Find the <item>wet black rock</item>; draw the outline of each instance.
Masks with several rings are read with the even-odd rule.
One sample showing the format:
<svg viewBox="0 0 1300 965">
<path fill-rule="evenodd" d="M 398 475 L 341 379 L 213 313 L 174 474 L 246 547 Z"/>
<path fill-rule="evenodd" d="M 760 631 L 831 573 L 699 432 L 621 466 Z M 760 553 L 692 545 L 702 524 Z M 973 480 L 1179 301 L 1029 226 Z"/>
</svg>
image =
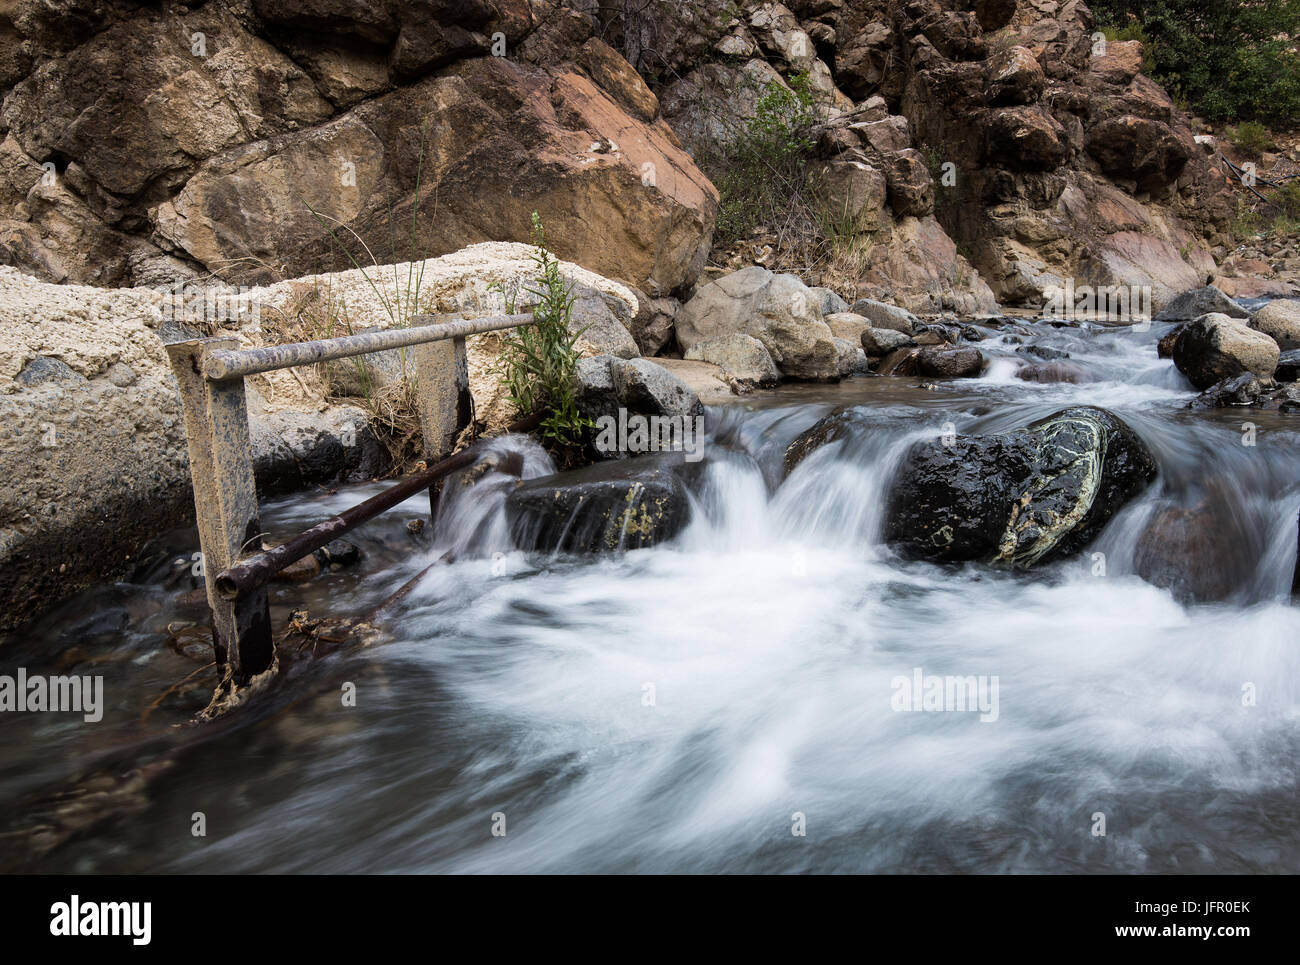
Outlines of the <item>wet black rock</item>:
<svg viewBox="0 0 1300 965">
<path fill-rule="evenodd" d="M 939 562 L 980 561 L 1021 568 L 1080 550 L 1128 500 L 1144 489 L 1157 472 L 1153 457 L 1131 428 L 1107 410 L 1091 407 L 1070 407 L 1026 427 L 1002 434 L 940 438 L 915 444 L 905 456 L 893 482 L 886 510 L 886 540 L 905 556 Z"/>
<path fill-rule="evenodd" d="M 1294 382 L 1300 380 L 1300 349 L 1293 349 L 1281 353 L 1273 378 L 1279 382 Z"/>
<path fill-rule="evenodd" d="M 1159 358 L 1168 358 L 1172 359 L 1174 347 L 1185 326 L 1180 325 L 1172 329 L 1161 338 L 1157 344 L 1157 353 Z"/>
<path fill-rule="evenodd" d="M 1045 361 L 1055 361 L 1071 358 L 1068 352 L 1044 346 L 1032 345 L 1022 345 L 1016 349 L 1016 354 L 1032 356 Z"/>
<path fill-rule="evenodd" d="M 672 538 L 687 524 L 690 514 L 688 493 L 681 474 L 690 468 L 680 453 L 663 453 L 597 464 L 577 470 L 521 481 L 506 499 L 507 518 L 515 545 L 526 550 L 585 552 L 607 552 L 651 546 Z"/>
<path fill-rule="evenodd" d="M 1244 406 L 1256 404 L 1267 395 L 1268 390 L 1253 373 L 1247 372 L 1233 378 L 1222 380 L 1205 390 L 1187 406 L 1191 408 L 1221 408 L 1233 406 Z"/>
<path fill-rule="evenodd" d="M 789 475 L 807 456 L 820 447 L 847 437 L 863 430 L 866 424 L 864 411 L 856 407 L 840 407 L 798 435 L 786 448 L 783 460 L 785 474 Z"/>
</svg>

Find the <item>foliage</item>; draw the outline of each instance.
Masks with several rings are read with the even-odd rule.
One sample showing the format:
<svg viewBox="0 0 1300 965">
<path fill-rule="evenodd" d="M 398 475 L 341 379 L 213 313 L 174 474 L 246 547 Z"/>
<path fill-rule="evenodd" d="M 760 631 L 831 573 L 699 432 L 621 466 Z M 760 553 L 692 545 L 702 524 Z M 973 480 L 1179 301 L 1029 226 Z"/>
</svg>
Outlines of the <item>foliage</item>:
<svg viewBox="0 0 1300 965">
<path fill-rule="evenodd" d="M 727 141 L 700 159 L 720 193 L 720 204 L 714 243 L 723 248 L 748 236 L 758 225 L 773 224 L 802 200 L 808 186 L 807 159 L 814 146 L 808 132 L 816 118 L 811 88 L 806 73 L 791 75 L 788 87 L 770 82 L 758 98 L 754 113 Z"/>
<path fill-rule="evenodd" d="M 1227 135 L 1230 141 L 1248 155 L 1259 158 L 1265 150 L 1273 150 L 1275 146 L 1266 128 L 1257 121 L 1245 121 L 1227 130 Z"/>
<path fill-rule="evenodd" d="M 1300 0 L 1097 0 L 1090 6 L 1108 36 L 1143 40 L 1149 73 L 1192 109 L 1214 120 L 1253 120 L 1289 129 L 1300 123 L 1300 55 L 1295 47 L 1300 36 Z"/>
<path fill-rule="evenodd" d="M 573 285 L 566 283 L 559 271 L 559 262 L 547 249 L 544 228 L 536 211 L 532 213 L 533 258 L 538 270 L 535 286 L 525 290 L 538 299 L 532 310 L 534 321 L 508 332 L 502 340 L 502 352 L 498 359 L 498 371 L 509 400 L 523 416 L 545 413 L 537 431 L 542 440 L 562 448 L 578 445 L 592 423 L 579 412 L 577 404 L 577 365 L 580 355 L 575 346 L 585 329 L 572 330 Z M 514 304 L 508 304 L 508 311 L 514 312 Z"/>
</svg>

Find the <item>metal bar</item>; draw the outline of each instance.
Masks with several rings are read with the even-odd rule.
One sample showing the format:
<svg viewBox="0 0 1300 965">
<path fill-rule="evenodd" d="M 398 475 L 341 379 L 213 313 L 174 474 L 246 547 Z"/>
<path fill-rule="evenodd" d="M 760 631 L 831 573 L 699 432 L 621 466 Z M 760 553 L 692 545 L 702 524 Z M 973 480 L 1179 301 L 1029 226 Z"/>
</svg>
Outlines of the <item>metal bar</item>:
<svg viewBox="0 0 1300 965">
<path fill-rule="evenodd" d="M 411 328 L 395 329 L 323 340 L 244 349 L 216 350 L 206 354 L 203 360 L 202 374 L 212 380 L 226 380 L 304 364 L 309 364 L 469 335 L 512 328 L 531 323 L 533 319 L 531 313 L 470 319 L 447 315 L 414 316 L 413 320 L 434 319 L 434 323 Z"/>
<path fill-rule="evenodd" d="M 431 464 L 453 452 L 458 435 L 470 422 L 472 415 L 472 398 L 469 386 L 467 354 L 465 337 L 459 336 L 450 340 L 422 343 L 412 349 L 417 375 L 417 399 L 426 464 Z M 438 492 L 435 484 L 429 488 L 430 522 L 436 519 Z"/>
<path fill-rule="evenodd" d="M 228 666 L 240 683 L 270 667 L 273 650 L 267 595 L 264 589 L 232 601 L 217 594 L 216 575 L 237 561 L 250 544 L 258 546 L 261 529 L 251 453 L 244 383 L 242 378 L 214 382 L 202 376 L 204 361 L 210 354 L 240 344 L 235 338 L 206 338 L 170 344 L 166 348 L 180 388 L 206 591 L 212 620 L 217 665 Z"/>
<path fill-rule="evenodd" d="M 473 462 L 480 454 L 471 449 L 467 449 L 389 487 L 384 491 L 307 530 L 285 543 L 217 571 L 215 582 L 216 591 L 223 600 L 242 600 L 246 594 L 257 592 L 265 594 L 265 585 L 272 575 L 370 519 L 416 494 L 438 479 Z"/>
</svg>

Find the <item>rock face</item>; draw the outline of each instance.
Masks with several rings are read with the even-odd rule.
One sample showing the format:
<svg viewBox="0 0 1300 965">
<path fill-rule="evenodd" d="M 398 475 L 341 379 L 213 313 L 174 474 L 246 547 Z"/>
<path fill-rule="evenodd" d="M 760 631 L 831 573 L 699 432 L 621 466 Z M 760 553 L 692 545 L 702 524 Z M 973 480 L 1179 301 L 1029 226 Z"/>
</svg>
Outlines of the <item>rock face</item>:
<svg viewBox="0 0 1300 965">
<path fill-rule="evenodd" d="M 1267 303 L 1251 316 L 1249 322 L 1250 327 L 1271 337 L 1283 351 L 1300 349 L 1300 301 L 1280 299 Z"/>
<path fill-rule="evenodd" d="M 651 546 L 674 537 L 689 520 L 690 510 L 686 487 L 675 469 L 681 458 L 663 454 L 649 455 L 614 463 L 600 463 L 583 469 L 520 482 L 506 499 L 506 511 L 513 539 L 521 549 L 532 550 L 600 553 Z"/>
<path fill-rule="evenodd" d="M 1233 318 L 1245 319 L 1249 316 L 1248 312 L 1216 287 L 1207 286 L 1182 293 L 1153 316 L 1154 321 L 1166 321 L 1185 322 L 1210 313 L 1221 313 Z"/>
<path fill-rule="evenodd" d="M 0 120 L 0 258 L 41 277 L 106 285 L 144 284 L 211 271 L 237 283 L 255 283 L 351 266 L 330 231 L 360 260 L 369 262 L 358 235 L 383 263 L 437 255 L 483 240 L 529 240 L 531 211 L 539 211 L 556 253 L 660 297 L 693 281 L 707 255 L 717 203 L 716 193 L 660 117 L 658 100 L 623 57 L 597 37 L 594 18 L 556 0 L 417 4 L 253 3 L 256 12 L 210 1 L 162 11 L 132 4 L 92 4 L 94 27 L 79 33 L 59 23 L 59 7 L 19 0 L 15 15 L 0 14 L 30 58 L 0 84 L 4 97 Z"/>
<path fill-rule="evenodd" d="M 1276 368 L 1280 354 L 1279 347 L 1273 339 L 1224 314 L 1210 313 L 1190 322 L 1182 329 L 1173 346 L 1173 362 L 1197 389 L 1204 390 L 1221 381 L 1249 372 L 1261 377 L 1270 378 Z"/>
<path fill-rule="evenodd" d="M 823 319 L 821 300 L 795 276 L 774 274 L 758 265 L 719 278 L 702 288 L 682 306 L 676 321 L 678 343 L 689 353 L 698 342 L 735 333 L 751 335 L 762 343 L 784 376 L 797 379 L 831 381 L 839 377 L 838 354 L 830 328 Z"/>
<path fill-rule="evenodd" d="M 886 511 L 886 540 L 903 555 L 938 562 L 978 561 L 1023 569 L 1079 550 L 1098 534 L 1106 522 L 1156 475 L 1156 466 L 1148 450 L 1125 423 L 1104 409 L 1074 406 L 1013 432 L 918 443 L 907 453 L 895 477 Z"/>
</svg>

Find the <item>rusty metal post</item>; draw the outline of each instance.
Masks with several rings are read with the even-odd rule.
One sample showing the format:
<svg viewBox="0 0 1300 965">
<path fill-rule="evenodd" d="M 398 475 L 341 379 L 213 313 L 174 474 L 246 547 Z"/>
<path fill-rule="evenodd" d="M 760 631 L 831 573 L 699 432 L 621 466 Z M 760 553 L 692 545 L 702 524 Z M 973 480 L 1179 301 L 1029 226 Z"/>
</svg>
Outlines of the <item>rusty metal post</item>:
<svg viewBox="0 0 1300 965">
<path fill-rule="evenodd" d="M 463 335 L 451 339 L 419 344 L 412 348 L 417 381 L 417 400 L 424 442 L 425 461 L 432 465 L 450 454 L 461 431 L 469 424 L 472 414 L 472 398 L 469 387 L 466 341 Z M 436 516 L 439 482 L 429 487 L 431 521 Z"/>
<path fill-rule="evenodd" d="M 250 551 L 259 552 L 261 530 L 254 474 L 243 376 L 214 382 L 202 375 L 205 356 L 211 352 L 238 348 L 239 341 L 233 338 L 204 338 L 166 345 L 178 383 L 186 426 L 188 451 L 206 590 L 212 621 L 217 664 L 229 666 L 235 679 L 241 682 L 271 666 L 273 650 L 267 594 L 264 588 L 229 601 L 217 593 L 216 576 Z"/>
</svg>

